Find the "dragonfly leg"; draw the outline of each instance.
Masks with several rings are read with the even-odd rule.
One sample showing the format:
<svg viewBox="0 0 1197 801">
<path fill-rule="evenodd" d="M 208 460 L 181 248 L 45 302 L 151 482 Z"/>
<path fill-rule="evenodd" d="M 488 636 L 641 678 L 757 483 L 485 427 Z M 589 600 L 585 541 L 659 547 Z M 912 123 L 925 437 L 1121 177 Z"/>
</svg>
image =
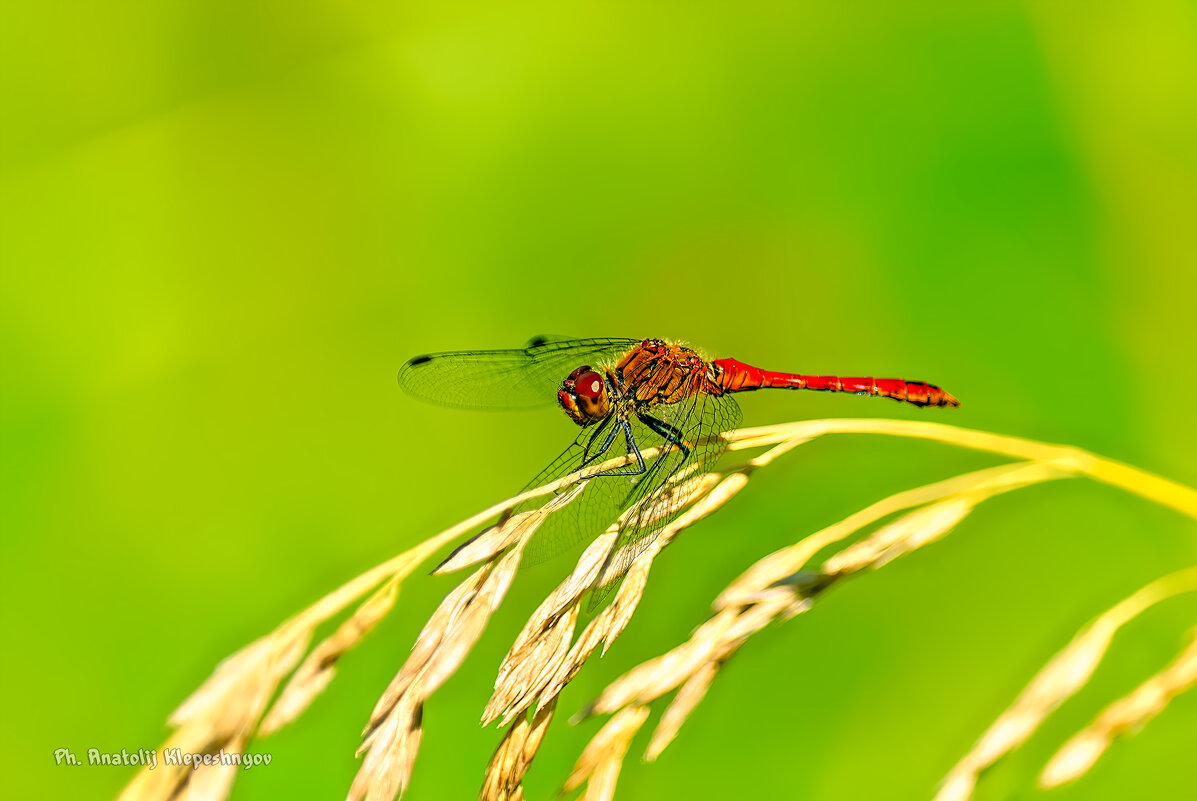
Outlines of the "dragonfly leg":
<svg viewBox="0 0 1197 801">
<path fill-rule="evenodd" d="M 611 446 L 618 431 L 618 426 L 611 427 L 600 447 L 592 455 L 591 448 L 609 425 L 614 415 L 608 415 L 590 437 L 584 449 L 582 461 L 578 469 L 584 467 L 595 459 L 603 455 Z"/>
<path fill-rule="evenodd" d="M 624 430 L 628 453 L 636 458 L 637 464 L 600 472 L 594 477 L 633 476 L 645 473 L 647 468 L 643 457 L 635 441 L 631 427 L 627 420 L 620 418 L 617 428 Z"/>
<path fill-rule="evenodd" d="M 642 413 L 637 416 L 644 424 L 667 441 L 678 448 L 682 454 L 682 463 L 686 460 L 690 453 L 690 447 L 685 444 L 682 433 L 679 429 L 660 419 Z"/>
</svg>

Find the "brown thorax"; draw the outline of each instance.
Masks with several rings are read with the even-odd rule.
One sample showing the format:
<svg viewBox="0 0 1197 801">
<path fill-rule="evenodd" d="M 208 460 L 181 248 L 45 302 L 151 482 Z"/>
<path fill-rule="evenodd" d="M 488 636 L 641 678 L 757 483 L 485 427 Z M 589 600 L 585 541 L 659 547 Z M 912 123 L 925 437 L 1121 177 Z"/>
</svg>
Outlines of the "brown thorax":
<svg viewBox="0 0 1197 801">
<path fill-rule="evenodd" d="M 558 401 L 569 417 L 580 426 L 586 426 L 600 421 L 610 414 L 614 404 L 624 399 L 639 408 L 676 403 L 701 393 L 721 395 L 724 391 L 716 382 L 714 368 L 692 349 L 679 345 L 670 345 L 660 339 L 647 339 L 629 353 L 610 371 L 588 365 L 577 368 L 563 382 L 558 392 Z M 623 399 L 611 399 L 611 392 L 621 393 L 627 387 L 633 393 Z"/>
</svg>

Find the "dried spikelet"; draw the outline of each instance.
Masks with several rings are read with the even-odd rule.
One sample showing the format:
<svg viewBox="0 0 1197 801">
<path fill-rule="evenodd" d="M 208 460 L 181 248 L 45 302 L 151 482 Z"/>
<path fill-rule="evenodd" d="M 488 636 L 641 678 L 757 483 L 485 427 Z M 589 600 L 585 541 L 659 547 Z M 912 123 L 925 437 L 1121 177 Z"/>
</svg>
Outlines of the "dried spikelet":
<svg viewBox="0 0 1197 801">
<path fill-rule="evenodd" d="M 548 516 L 575 500 L 585 488 L 585 483 L 579 483 L 566 492 L 561 493 L 537 509 L 516 514 L 485 530 L 458 548 L 432 572 L 439 574 L 449 573 L 493 558 L 507 548 L 516 543 L 525 544 Z"/>
<path fill-rule="evenodd" d="M 965 771 L 950 773 L 945 779 L 939 791 L 936 795 L 934 801 L 968 801 L 971 797 L 980 774 Z"/>
<path fill-rule="evenodd" d="M 195 797 L 197 801 L 216 801 L 224 796 L 210 794 L 215 790 L 211 785 L 192 793 L 200 774 L 210 771 L 212 767 L 204 767 L 194 770 L 191 766 L 166 764 L 162 761 L 154 771 L 140 770 L 118 796 L 118 801 L 155 801 L 159 799 L 188 798 Z M 163 744 L 162 749 L 180 748 L 183 752 L 198 753 L 218 751 L 219 747 L 213 748 L 192 730 L 184 728 L 177 731 Z M 233 736 L 226 741 L 230 752 L 237 737 Z"/>
<path fill-rule="evenodd" d="M 574 606 L 591 587 L 610 551 L 615 541 L 616 533 L 609 531 L 594 540 L 582 554 L 572 572 L 536 609 L 517 637 L 508 655 L 500 669 L 500 677 L 519 659 L 518 654 L 558 617 Z"/>
<path fill-rule="evenodd" d="M 680 660 L 671 663 L 665 662 L 640 677 L 643 682 L 636 696 L 635 704 L 646 704 L 676 687 L 680 682 L 681 687 L 655 730 L 645 756 L 646 760 L 653 761 L 676 736 L 677 732 L 701 699 L 721 666 L 743 643 L 749 636 L 763 628 L 783 613 L 793 602 L 793 592 L 788 588 L 776 588 L 771 597 L 749 607 L 734 617 L 730 624 L 715 630 L 716 636 L 709 641 L 706 649 L 693 649 L 690 656 L 707 656 L 706 660 L 695 666 L 692 661 Z"/>
<path fill-rule="evenodd" d="M 653 561 L 664 545 L 663 538 L 652 544 L 644 553 L 637 557 L 610 605 L 606 608 L 610 612 L 602 619 L 601 630 L 597 632 L 603 643 L 602 655 L 605 655 L 610 646 L 626 627 L 641 599 Z"/>
<path fill-rule="evenodd" d="M 521 555 L 516 549 L 502 557 L 492 570 L 474 598 L 469 603 L 456 621 L 450 621 L 448 633 L 426 667 L 422 676 L 427 692 L 431 693 L 455 672 L 484 629 L 493 613 L 501 603 L 516 573 Z"/>
<path fill-rule="evenodd" d="M 564 657 L 556 665 L 556 669 L 539 692 L 540 703 L 556 697 L 568 682 L 572 680 L 599 644 L 603 645 L 603 655 L 626 626 L 641 599 L 653 559 L 673 534 L 667 531 L 637 557 L 612 602 L 590 623 Z"/>
<path fill-rule="evenodd" d="M 717 653 L 726 653 L 728 647 L 733 646 L 737 647 L 748 637 L 764 628 L 786 610 L 794 600 L 794 593 L 792 589 L 779 587 L 768 593 L 762 595 L 757 602 L 743 609 L 734 618 L 731 625 L 721 633 L 719 645 L 715 649 Z"/>
<path fill-rule="evenodd" d="M 674 500 L 678 509 L 693 504 L 685 513 L 666 526 L 641 554 L 637 556 L 614 599 L 587 627 L 567 653 L 561 648 L 569 642 L 553 639 L 550 663 L 539 657 L 550 650 L 533 638 L 531 632 L 563 598 L 569 598 L 589 580 L 593 586 L 603 583 L 603 576 L 594 581 L 591 569 L 597 556 L 609 549 L 606 545 L 597 548 L 592 556 L 584 555 L 574 573 L 531 619 L 517 640 L 500 670 L 495 692 L 483 715 L 484 724 L 507 711 L 503 723 L 535 701 L 542 703 L 555 697 L 576 674 L 601 641 L 604 652 L 625 628 L 641 598 L 653 560 L 660 551 L 679 531 L 718 508 L 737 492 L 747 479 L 739 473 L 724 479 L 717 473 L 695 476 L 676 482 Z M 511 665 L 529 662 L 530 668 L 513 677 Z M 575 612 L 580 598 L 572 602 Z"/>
<path fill-rule="evenodd" d="M 1161 712 L 1173 698 L 1197 683 L 1197 628 L 1190 633 L 1192 639 L 1188 646 L 1174 661 L 1127 696 L 1111 704 L 1085 729 L 1073 737 L 1054 755 L 1040 775 L 1039 784 L 1045 788 L 1051 788 L 1077 779 L 1091 768 L 1118 736 L 1136 730 Z"/>
<path fill-rule="evenodd" d="M 555 697 L 577 674 L 601 642 L 604 655 L 610 645 L 625 628 L 641 598 L 652 562 L 662 546 L 662 537 L 637 558 L 611 604 L 605 607 L 576 640 L 555 674 L 540 692 L 541 702 Z"/>
<path fill-rule="evenodd" d="M 570 642 L 579 612 L 579 606 L 573 605 L 537 640 L 537 646 L 529 656 L 506 675 L 502 687 L 497 687 L 483 715 L 484 726 L 497 716 L 502 715 L 501 726 L 505 726 L 517 715 L 522 713 L 530 707 L 538 695 L 552 680 L 564 664 L 570 648 Z"/>
<path fill-rule="evenodd" d="M 1190 568 L 1156 580 L 1105 612 L 1078 633 L 1071 642 L 1045 665 L 1008 709 L 987 730 L 969 753 L 965 755 L 949 773 L 935 801 L 966 799 L 981 772 L 1025 741 L 1049 714 L 1086 684 L 1105 654 L 1114 635 L 1120 627 L 1154 604 L 1181 591 L 1197 589 L 1197 568 Z"/>
<path fill-rule="evenodd" d="M 501 602 L 517 570 L 521 553 L 517 548 L 480 568 L 445 598 L 421 633 L 412 654 L 377 703 L 365 730 L 365 736 L 357 754 L 367 754 L 351 788 L 349 798 L 370 801 L 390 801 L 407 787 L 421 739 L 421 717 L 424 702 L 457 669 L 481 634 L 494 611 Z"/>
<path fill-rule="evenodd" d="M 648 499 L 653 505 L 650 513 L 642 516 L 637 522 L 646 529 L 650 529 L 660 520 L 668 517 L 689 505 L 692 501 L 706 492 L 719 478 L 719 474 L 707 473 L 702 475 L 690 476 L 683 480 L 670 483 L 660 492 Z"/>
<path fill-rule="evenodd" d="M 517 514 L 493 526 L 489 527 L 456 549 L 433 570 L 433 574 L 445 574 L 489 560 L 522 538 L 529 529 L 535 529 L 544 516 L 537 510 Z"/>
<path fill-rule="evenodd" d="M 177 708 L 168 721 L 175 727 L 204 721 L 220 720 L 213 717 L 213 712 L 231 713 L 228 707 L 242 706 L 247 698 L 259 696 L 271 675 L 285 673 L 302 657 L 310 636 L 310 630 L 289 627 L 253 643 L 222 662 L 212 676 Z M 221 727 L 232 731 L 237 727 L 225 725 Z M 241 716 L 234 713 L 233 718 L 239 720 Z"/>
<path fill-rule="evenodd" d="M 541 689 L 563 670 L 570 648 L 569 642 L 579 611 L 579 600 L 592 585 L 615 540 L 616 533 L 608 532 L 598 538 L 585 550 L 571 574 L 541 603 L 516 638 L 500 666 L 496 679 L 494 692 L 482 715 L 484 726 L 511 710 L 515 714 L 527 708 L 534 699 L 531 694 Z"/>
<path fill-rule="evenodd" d="M 704 697 L 720 666 L 720 662 L 710 661 L 700 666 L 685 682 L 678 691 L 654 731 L 645 755 L 646 761 L 655 761 L 662 751 L 672 742 L 681 726 L 696 706 Z"/>
<path fill-rule="evenodd" d="M 516 798 L 522 798 L 522 781 L 543 740 L 556 708 L 555 698 L 539 708 L 534 715 L 524 717 L 508 729 L 488 765 L 482 789 L 479 796 L 480 801 L 510 801 Z"/>
<path fill-rule="evenodd" d="M 392 579 L 365 602 L 327 638 L 313 649 L 294 673 L 259 727 L 259 733 L 264 735 L 274 732 L 299 716 L 334 677 L 336 663 L 343 654 L 357 645 L 392 608 L 398 593 L 399 581 Z"/>
<path fill-rule="evenodd" d="M 949 774 L 944 789 L 974 784 L 979 773 L 1026 740 L 1038 727 L 1044 718 L 1086 683 L 1104 655 L 1118 626 L 1102 620 L 1081 632 L 1065 649 L 1055 656 L 1033 680 L 1010 708 L 1000 716 L 974 747 Z M 942 790 L 935 801 L 946 801 Z M 971 777 L 967 782 L 960 780 L 961 776 Z"/>
<path fill-rule="evenodd" d="M 973 510 L 976 500 L 969 496 L 957 496 L 921 508 L 907 514 L 880 529 L 867 539 L 843 550 L 826 561 L 821 572 L 829 576 L 847 575 L 866 568 L 878 568 L 905 552 L 922 546 L 945 535 Z"/>
<path fill-rule="evenodd" d="M 607 714 L 634 703 L 646 702 L 676 687 L 703 664 L 710 660 L 723 635 L 735 623 L 736 613 L 724 611 L 715 615 L 699 627 L 689 641 L 660 656 L 642 663 L 611 683 L 581 715 Z"/>
<path fill-rule="evenodd" d="M 704 518 L 727 503 L 747 485 L 749 478 L 745 472 L 732 472 L 727 475 L 704 496 L 695 505 L 687 514 L 685 520 L 674 524 L 679 530 Z"/>
<path fill-rule="evenodd" d="M 539 703 L 543 703 L 549 699 L 555 699 L 561 691 L 577 674 L 586 661 L 604 639 L 609 619 L 612 613 L 612 606 L 607 606 L 587 626 L 574 642 L 557 672 L 541 691 Z"/>
<path fill-rule="evenodd" d="M 372 730 L 357 753 L 367 752 L 362 765 L 354 779 L 347 796 L 347 801 L 391 801 L 403 792 L 409 783 L 422 736 L 422 721 L 423 699 L 427 696 L 417 682 L 398 701 L 380 725 Z"/>
<path fill-rule="evenodd" d="M 446 595 L 420 632 L 408 658 L 377 702 L 371 714 L 370 720 L 363 733 L 367 733 L 386 716 L 419 673 L 423 670 L 450 630 L 453 621 L 459 620 L 489 572 L 489 565 L 480 568 Z"/>
<path fill-rule="evenodd" d="M 163 746 L 193 753 L 215 753 L 223 749 L 231 752 L 244 747 L 282 677 L 294 668 L 306 649 L 311 631 L 291 625 L 242 649 L 219 665 L 215 673 L 172 714 L 170 724 L 179 728 Z M 204 766 L 197 770 L 188 765 L 164 765 L 154 770 L 142 769 L 119 796 L 120 801 L 138 801 L 172 797 L 186 789 L 197 801 L 217 800 L 224 797 L 230 785 L 222 766 Z"/>
<path fill-rule="evenodd" d="M 207 799 L 221 799 L 227 797 L 240 767 L 235 764 L 222 764 L 206 765 L 194 770 L 194 777 L 187 782 L 185 796 L 189 801 Z M 252 728 L 248 726 L 239 732 L 224 749 L 228 753 L 242 753 L 249 741 Z"/>
<path fill-rule="evenodd" d="M 623 758 L 632 739 L 647 717 L 649 708 L 641 706 L 631 706 L 623 709 L 609 720 L 591 740 L 580 755 L 563 787 L 563 792 L 571 792 L 587 782 L 587 790 L 583 798 L 587 801 L 609 801 L 613 796 Z"/>
<path fill-rule="evenodd" d="M 989 493 L 1011 490 L 1039 482 L 1062 477 L 1067 474 L 1056 466 L 1034 463 L 1017 463 L 964 474 L 950 479 L 892 495 L 788 547 L 762 558 L 740 576 L 720 594 L 713 607 L 719 609 L 738 606 L 751 601 L 752 596 L 762 588 L 781 582 L 800 571 L 817 552 L 892 514 L 956 496 L 974 493 Z"/>
<path fill-rule="evenodd" d="M 557 684 L 563 684 L 569 681 L 600 640 L 604 643 L 604 651 L 626 626 L 641 596 L 653 558 L 678 531 L 714 509 L 708 509 L 695 516 L 692 510 L 659 532 L 647 549 L 634 560 L 630 572 L 611 606 L 586 629 L 585 636 L 557 676 Z M 533 632 L 555 613 L 559 614 L 563 601 L 576 605 L 585 590 L 607 583 L 618 576 L 606 573 L 596 576 L 594 568 L 602 565 L 599 561 L 600 556 L 609 566 L 620 563 L 618 556 L 608 559 L 608 553 L 618 531 L 618 522 L 592 545 L 583 556 L 573 574 L 543 603 L 525 627 L 500 671 L 500 681 L 516 658 L 517 646 L 526 644 Z M 719 479 L 718 474 L 705 474 L 674 483 L 667 508 L 653 512 L 659 517 L 669 514 L 707 495 Z M 734 489 L 725 495 L 734 494 Z"/>
</svg>

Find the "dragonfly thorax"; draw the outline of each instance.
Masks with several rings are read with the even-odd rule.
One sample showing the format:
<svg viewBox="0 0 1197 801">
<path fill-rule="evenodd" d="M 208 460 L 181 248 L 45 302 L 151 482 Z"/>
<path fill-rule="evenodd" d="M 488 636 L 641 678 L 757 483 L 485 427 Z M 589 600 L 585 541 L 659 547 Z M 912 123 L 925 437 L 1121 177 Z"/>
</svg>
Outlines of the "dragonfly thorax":
<svg viewBox="0 0 1197 801">
<path fill-rule="evenodd" d="M 600 421 L 610 414 L 610 402 L 606 378 L 587 364 L 575 370 L 564 380 L 558 392 L 558 402 L 571 419 L 580 426 L 586 426 Z"/>
</svg>

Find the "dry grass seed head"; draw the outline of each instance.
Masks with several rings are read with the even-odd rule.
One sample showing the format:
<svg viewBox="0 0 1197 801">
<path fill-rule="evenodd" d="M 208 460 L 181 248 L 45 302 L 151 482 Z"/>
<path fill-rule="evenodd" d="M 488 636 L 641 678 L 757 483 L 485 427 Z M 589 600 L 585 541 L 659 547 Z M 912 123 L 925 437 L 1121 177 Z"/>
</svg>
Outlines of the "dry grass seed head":
<svg viewBox="0 0 1197 801">
<path fill-rule="evenodd" d="M 1197 567 L 1173 573 L 1154 581 L 1105 612 L 1080 631 L 1069 644 L 1052 658 L 1031 681 L 1011 706 L 994 722 L 973 747 L 949 772 L 935 801 L 960 801 L 969 797 L 981 772 L 1024 742 L 1050 713 L 1087 683 L 1108 649 L 1115 633 L 1123 625 L 1151 606 L 1177 593 L 1197 589 Z"/>
<path fill-rule="evenodd" d="M 542 699 L 555 697 L 577 673 L 599 644 L 603 645 L 603 655 L 627 625 L 641 598 L 652 562 L 661 547 L 659 540 L 637 557 L 614 598 L 586 628 L 578 638 L 541 694 Z"/>
<path fill-rule="evenodd" d="M 368 751 L 352 783 L 346 801 L 392 801 L 405 790 L 409 783 L 422 736 L 422 720 L 423 700 L 426 696 L 416 682 L 411 691 L 401 697 L 384 721 L 367 736 L 358 753 Z"/>
<path fill-rule="evenodd" d="M 826 575 L 842 576 L 868 568 L 878 568 L 905 552 L 922 546 L 945 535 L 971 512 L 977 502 L 965 496 L 957 496 L 919 508 L 878 529 L 872 536 L 835 554 L 824 563 L 821 571 Z"/>
<path fill-rule="evenodd" d="M 684 515 L 662 530 L 644 552 L 637 556 L 612 602 L 587 627 L 572 648 L 563 655 L 556 649 L 551 671 L 541 669 L 536 681 L 519 689 L 526 693 L 529 688 L 539 692 L 540 702 L 555 697 L 576 674 L 599 642 L 603 642 L 603 654 L 625 628 L 641 598 L 653 559 L 678 531 L 716 508 L 733 495 L 743 483 L 733 482 L 720 494 L 717 506 L 693 507 Z M 721 484 L 718 474 L 708 474 L 690 478 L 683 482 L 684 490 L 677 495 L 678 502 L 685 505 L 708 500 L 712 489 Z M 497 690 L 484 715 L 484 721 L 488 721 L 498 714 L 503 704 L 511 703 L 512 691 L 506 684 L 510 671 L 502 668 L 497 686 L 503 684 L 502 693 Z M 589 577 L 589 567 L 595 563 L 584 555 L 575 576 L 585 568 Z M 507 714 L 522 712 L 524 704 L 515 704 Z M 537 621 L 543 618 L 543 614 L 535 614 L 526 631 Z M 514 649 L 508 656 L 513 662 Z M 609 546 L 595 552 L 609 551 Z M 602 576 L 592 585 L 603 581 Z"/>
<path fill-rule="evenodd" d="M 720 662 L 710 661 L 700 666 L 685 682 L 678 691 L 654 731 L 645 755 L 646 761 L 655 761 L 660 754 L 675 738 L 680 728 L 697 705 L 704 697 L 720 666 Z"/>
<path fill-rule="evenodd" d="M 522 781 L 543 740 L 556 708 L 556 700 L 551 700 L 536 711 L 534 715 L 523 717 L 508 729 L 488 764 L 482 788 L 479 797 L 480 801 L 502 801 L 522 797 Z"/>
<path fill-rule="evenodd" d="M 605 630 L 612 613 L 612 607 L 607 606 L 586 627 L 571 646 L 559 670 L 541 693 L 541 703 L 548 699 L 555 699 L 561 691 L 576 675 L 589 657 L 605 637 Z"/>
<path fill-rule="evenodd" d="M 450 621 L 448 631 L 434 655 L 430 658 L 423 677 L 427 692 L 431 693 L 456 671 L 485 628 L 491 616 L 501 603 L 517 571 L 521 554 L 516 548 L 503 556 L 494 566 L 478 591 L 455 621 Z"/>
<path fill-rule="evenodd" d="M 307 648 L 311 631 L 294 625 L 285 625 L 274 633 L 253 643 L 222 662 L 211 677 L 171 715 L 170 724 L 179 727 L 163 747 L 194 753 L 214 753 L 222 749 L 231 751 L 244 748 L 282 677 L 293 669 Z M 224 798 L 233 777 L 220 766 L 204 766 L 196 771 L 190 766 L 163 765 L 153 771 L 142 769 L 120 794 L 120 801 L 137 801 L 173 797 L 185 788 L 196 800 Z"/>
<path fill-rule="evenodd" d="M 501 715 L 500 726 L 505 726 L 517 715 L 528 709 L 536 699 L 538 694 L 548 685 L 564 663 L 570 649 L 570 643 L 579 612 L 578 605 L 573 605 L 537 640 L 537 646 L 527 659 L 507 674 L 501 687 L 497 687 L 484 713 L 483 719 L 484 725 Z"/>
<path fill-rule="evenodd" d="M 992 489 L 1010 490 L 1041 481 L 1062 477 L 1067 474 L 1055 466 L 1032 463 L 1018 463 L 977 471 L 895 494 L 876 502 L 846 518 L 756 562 L 721 593 L 714 605 L 716 609 L 738 606 L 748 602 L 761 590 L 783 581 L 802 570 L 810 559 L 825 547 L 841 541 L 863 528 L 892 514 L 963 494 L 982 492 Z"/>
<path fill-rule="evenodd" d="M 375 707 L 358 753 L 367 753 L 351 788 L 350 798 L 368 801 L 390 801 L 408 785 L 421 738 L 421 720 L 424 701 L 455 671 L 480 635 L 491 615 L 501 602 L 518 567 L 521 551 L 513 549 L 499 559 L 480 568 L 444 599 L 417 640 L 417 647 Z"/>
<path fill-rule="evenodd" d="M 691 639 L 660 656 L 640 664 L 611 683 L 582 714 L 607 714 L 634 703 L 645 703 L 679 685 L 701 665 L 709 660 L 723 633 L 733 625 L 736 616 L 734 612 L 725 611 L 716 614 L 698 628 Z"/>
<path fill-rule="evenodd" d="M 660 725 L 649 750 L 655 757 L 672 738 L 702 694 L 696 694 L 696 687 L 705 688 L 716 672 L 716 666 L 731 656 L 746 639 L 776 619 L 788 619 L 810 608 L 810 601 L 788 584 L 759 586 L 749 594 L 747 586 L 741 587 L 739 606 L 726 606 L 696 631 L 688 643 L 634 669 L 608 686 L 586 713 L 612 711 L 626 704 L 645 704 L 681 685 L 691 689 L 674 700 L 676 712 Z M 862 542 L 829 559 L 823 570 L 833 577 L 884 564 L 902 554 L 935 541 L 949 531 L 986 497 L 1056 475 L 1056 471 L 1023 464 L 993 471 L 981 471 L 964 482 L 940 482 L 939 492 L 949 489 L 955 494 L 902 516 Z M 852 529 L 846 529 L 829 541 L 842 538 L 866 522 L 862 521 Z M 733 494 L 742 484 L 730 488 Z"/>
<path fill-rule="evenodd" d="M 576 621 L 579 601 L 594 580 L 614 541 L 614 534 L 609 534 L 599 538 L 586 549 L 571 575 L 548 596 L 534 612 L 514 641 L 498 670 L 494 692 L 483 714 L 484 725 L 498 717 L 517 699 L 523 695 L 533 677 L 561 647 L 559 622 L 562 616 L 569 615 Z M 569 622 L 569 628 L 572 635 L 573 622 Z M 568 638 L 565 647 L 568 651 Z"/>
<path fill-rule="evenodd" d="M 1118 736 L 1138 729 L 1162 711 L 1174 697 L 1191 688 L 1197 681 L 1197 628 L 1190 632 L 1191 641 L 1185 650 L 1170 664 L 1128 695 L 1111 704 L 1085 729 L 1073 737 L 1053 756 L 1040 775 L 1039 783 L 1041 787 L 1051 788 L 1077 779 L 1092 767 Z"/>
<path fill-rule="evenodd" d="M 553 498 L 537 509 L 515 514 L 486 529 L 458 548 L 434 570 L 434 574 L 445 574 L 485 561 L 490 561 L 507 548 L 516 545 L 521 549 L 532 537 L 548 516 L 572 502 L 584 491 L 586 484 L 581 482 Z"/>
<path fill-rule="evenodd" d="M 392 608 L 398 594 L 399 580 L 392 579 L 366 601 L 328 637 L 314 648 L 295 671 L 259 727 L 259 734 L 266 735 L 272 733 L 298 717 L 323 690 L 334 677 L 336 662 L 343 654 L 358 644 Z"/>
<path fill-rule="evenodd" d="M 445 596 L 420 632 L 407 659 L 377 702 L 363 733 L 367 733 L 377 726 L 389 713 L 436 652 L 454 622 L 460 618 L 488 573 L 489 565 L 485 565 L 477 570 Z"/>
<path fill-rule="evenodd" d="M 864 433 L 924 438 L 1033 461 L 972 474 L 896 495 L 759 562 L 717 600 L 716 609 L 739 608 L 764 599 L 770 586 L 797 572 L 816 551 L 893 512 L 933 502 L 970 488 L 979 489 L 975 479 L 989 471 L 994 482 L 1028 483 L 1068 475 L 1082 475 L 1117 486 L 1197 519 L 1197 491 L 1084 451 L 932 423 L 886 420 L 849 419 L 803 421 L 718 435 L 732 450 L 774 446 L 735 470 L 699 504 L 695 520 L 722 504 L 746 482 L 748 473 L 802 443 L 829 433 Z M 195 751 L 247 744 L 269 697 L 302 656 L 314 628 L 389 579 L 401 580 L 434 552 L 497 515 L 505 515 L 533 498 L 556 494 L 539 512 L 576 498 L 590 473 L 583 471 L 500 502 L 366 572 L 327 595 L 269 635 L 231 657 L 172 715 L 171 724 L 177 728 L 165 745 Z M 405 687 L 415 682 L 447 633 L 446 620 L 460 617 L 450 604 L 442 604 L 417 642 L 412 655 L 376 708 L 371 724 L 390 720 L 386 713 L 403 701 L 406 708 L 428 693 L 418 688 L 405 695 Z M 364 616 L 322 643 L 295 684 L 294 694 L 269 721 L 271 729 L 292 718 L 332 678 L 332 672 L 312 669 L 317 663 L 328 664 L 342 641 L 357 640 L 369 629 L 357 630 L 376 610 L 368 604 L 358 611 Z M 151 774 L 143 768 L 122 794 L 122 800 L 173 796 L 187 783 L 215 797 L 227 793 L 227 782 L 214 778 L 199 782 L 188 776 L 174 778 L 165 766 Z M 452 568 L 495 557 L 506 548 L 526 541 L 535 515 L 503 522 L 476 538 L 472 549 L 454 554 Z M 581 636 L 550 685 L 565 683 L 603 638 L 608 645 L 621 627 L 600 616 Z M 393 754 L 391 762 L 410 765 L 419 736 L 418 722 L 401 744 L 411 755 Z M 591 474 L 631 461 L 625 456 L 592 467 Z M 793 600 L 781 615 L 802 611 L 810 601 Z M 372 797 L 384 798 L 386 785 L 372 785 Z M 682 663 L 685 652 L 701 649 L 683 647 L 672 656 Z M 442 656 L 443 665 L 455 667 L 459 659 Z M 380 739 L 368 726 L 367 745 Z M 661 536 L 671 535 L 685 526 L 675 524 Z M 496 600 L 507 588 L 491 587 Z M 460 594 L 467 597 L 478 588 L 470 586 Z M 657 449 L 646 449 L 644 458 L 652 458 Z M 618 764 L 602 768 L 618 773 Z M 705 670 L 701 659 L 692 669 Z"/>
<path fill-rule="evenodd" d="M 581 598 L 592 586 L 616 539 L 615 532 L 608 532 L 596 538 L 584 551 L 570 575 L 548 595 L 533 613 L 514 642 L 508 655 L 500 669 L 500 674 L 511 669 L 512 659 L 528 643 L 534 640 L 558 617 L 566 612 L 569 608 L 577 605 Z"/>
<path fill-rule="evenodd" d="M 643 706 L 632 706 L 621 710 L 609 720 L 591 740 L 580 755 L 563 786 L 563 792 L 571 792 L 587 782 L 587 790 L 583 798 L 589 801 L 610 800 L 613 796 L 623 758 L 632 739 L 643 724 L 648 714 L 648 708 Z"/>
</svg>

